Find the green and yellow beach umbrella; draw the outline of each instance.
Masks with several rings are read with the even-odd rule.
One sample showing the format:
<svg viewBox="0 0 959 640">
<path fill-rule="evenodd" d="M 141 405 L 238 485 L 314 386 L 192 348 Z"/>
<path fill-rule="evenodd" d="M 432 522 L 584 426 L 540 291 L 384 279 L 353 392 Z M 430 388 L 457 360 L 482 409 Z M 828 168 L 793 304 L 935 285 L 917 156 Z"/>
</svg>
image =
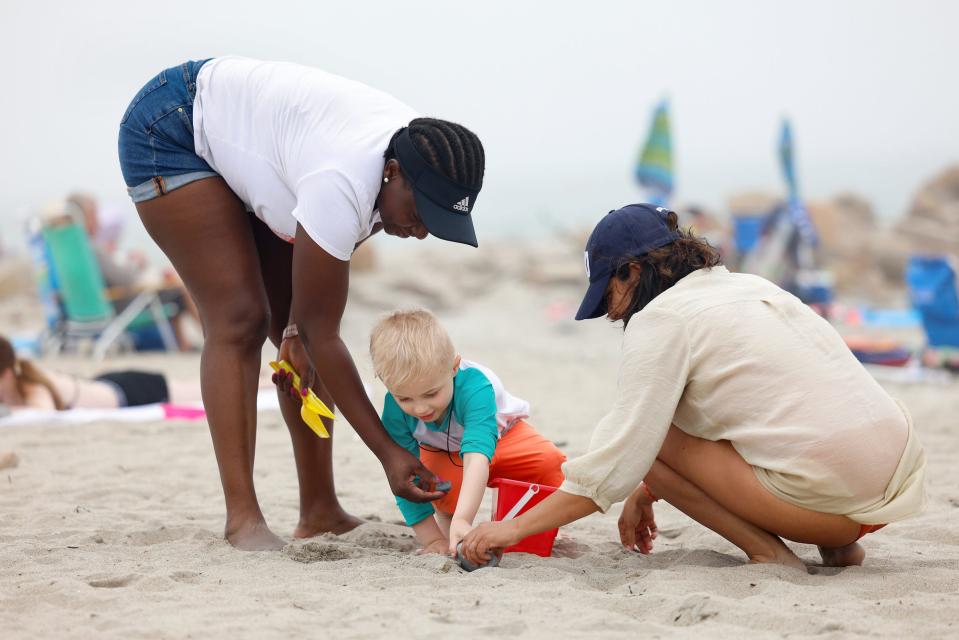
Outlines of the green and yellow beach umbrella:
<svg viewBox="0 0 959 640">
<path fill-rule="evenodd" d="M 659 205 L 666 205 L 674 189 L 673 168 L 673 160 L 668 101 L 664 99 L 655 108 L 648 136 L 640 154 L 636 167 L 636 177 L 639 184 L 650 192 L 650 202 Z"/>
</svg>

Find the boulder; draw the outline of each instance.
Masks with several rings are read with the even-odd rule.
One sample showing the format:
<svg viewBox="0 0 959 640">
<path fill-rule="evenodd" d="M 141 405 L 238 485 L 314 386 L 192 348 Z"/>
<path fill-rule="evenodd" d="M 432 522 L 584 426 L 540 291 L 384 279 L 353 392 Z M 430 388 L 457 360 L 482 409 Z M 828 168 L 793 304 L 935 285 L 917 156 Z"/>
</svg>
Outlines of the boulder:
<svg viewBox="0 0 959 640">
<path fill-rule="evenodd" d="M 921 187 L 914 197 L 906 217 L 895 226 L 895 231 L 908 241 L 912 253 L 944 253 L 959 257 L 959 164 L 945 169 Z"/>
<path fill-rule="evenodd" d="M 874 212 L 869 202 L 856 194 L 843 193 L 825 201 L 812 201 L 807 204 L 807 210 L 816 228 L 820 243 L 820 256 L 825 267 L 833 273 L 836 290 L 840 293 L 862 295 L 872 298 L 876 298 L 887 285 L 877 262 L 876 248 L 880 232 Z"/>
<path fill-rule="evenodd" d="M 734 193 L 727 198 L 727 208 L 731 215 L 736 216 L 764 216 L 780 205 L 783 200 L 781 195 L 760 191 L 743 191 Z"/>
<path fill-rule="evenodd" d="M 824 258 L 846 260 L 864 258 L 863 254 L 870 252 L 879 228 L 871 206 L 866 200 L 856 195 L 845 193 L 826 201 L 812 201 L 807 204 L 807 209 L 818 233 Z"/>
</svg>

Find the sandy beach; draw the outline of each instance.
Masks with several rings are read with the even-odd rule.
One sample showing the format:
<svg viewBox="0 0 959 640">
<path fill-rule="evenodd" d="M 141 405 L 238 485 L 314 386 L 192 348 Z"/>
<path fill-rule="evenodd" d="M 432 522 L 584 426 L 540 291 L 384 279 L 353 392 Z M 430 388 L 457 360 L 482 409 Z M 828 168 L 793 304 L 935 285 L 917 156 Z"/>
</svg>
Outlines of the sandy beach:
<svg viewBox="0 0 959 640">
<path fill-rule="evenodd" d="M 342 420 L 335 430 L 335 472 L 343 506 L 368 522 L 347 535 L 292 542 L 279 553 L 236 552 L 222 538 L 223 502 L 210 439 L 205 421 L 0 427 L 0 450 L 15 450 L 20 464 L 0 471 L 0 636 L 5 637 L 273 638 L 309 635 L 328 638 L 571 637 L 956 637 L 959 633 L 959 382 L 934 385 L 886 383 L 889 392 L 909 406 L 928 457 L 929 506 L 923 515 L 865 537 L 865 566 L 825 570 L 812 545 L 790 545 L 811 567 L 809 574 L 780 566 L 748 566 L 738 549 L 665 504 L 656 505 L 661 534 L 653 554 L 644 556 L 621 550 L 615 530 L 619 507 L 562 529 L 552 558 L 507 554 L 499 568 L 466 573 L 447 557 L 415 555 L 416 542 L 400 518 L 377 461 Z M 402 304 L 430 306 L 446 325 L 460 353 L 494 369 L 512 392 L 532 402 L 531 422 L 572 457 L 585 451 L 592 429 L 610 403 L 616 382 L 621 328 L 601 320 L 577 324 L 570 319 L 581 291 L 581 257 L 571 241 L 524 251 L 517 246 L 489 247 L 473 252 L 432 242 L 416 252 L 388 252 L 374 273 L 355 273 L 343 333 L 379 408 L 384 388 L 372 378 L 366 347 L 368 332 L 379 313 Z M 260 413 L 255 478 L 264 513 L 275 532 L 289 539 L 297 518 L 297 487 L 289 437 L 278 412 Z M 130 355 L 112 359 L 107 365 L 157 368 L 180 377 L 197 376 L 198 356 Z M 3 300 L 0 328 L 9 331 L 28 321 L 30 301 Z M 91 374 L 97 367 L 72 356 L 46 363 L 64 370 Z"/>
</svg>

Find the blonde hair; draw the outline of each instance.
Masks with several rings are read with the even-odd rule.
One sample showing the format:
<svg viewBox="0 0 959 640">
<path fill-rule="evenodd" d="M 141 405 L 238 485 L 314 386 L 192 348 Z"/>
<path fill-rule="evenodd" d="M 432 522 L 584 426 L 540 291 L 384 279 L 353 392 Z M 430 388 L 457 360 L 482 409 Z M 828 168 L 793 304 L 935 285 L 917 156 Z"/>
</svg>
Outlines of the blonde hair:
<svg viewBox="0 0 959 640">
<path fill-rule="evenodd" d="M 0 373 L 8 369 L 12 369 L 15 379 L 18 392 L 21 396 L 26 396 L 27 384 L 38 384 L 44 387 L 51 394 L 56 410 L 64 410 L 66 406 L 58 392 L 48 377 L 30 361 L 17 358 L 12 344 L 5 338 L 0 335 Z"/>
<path fill-rule="evenodd" d="M 387 388 L 392 388 L 410 381 L 421 379 L 452 367 L 455 357 L 455 350 L 450 337 L 434 315 L 425 309 L 398 310 L 382 318 L 373 329 L 370 340 L 370 352 L 375 372 Z"/>
</svg>

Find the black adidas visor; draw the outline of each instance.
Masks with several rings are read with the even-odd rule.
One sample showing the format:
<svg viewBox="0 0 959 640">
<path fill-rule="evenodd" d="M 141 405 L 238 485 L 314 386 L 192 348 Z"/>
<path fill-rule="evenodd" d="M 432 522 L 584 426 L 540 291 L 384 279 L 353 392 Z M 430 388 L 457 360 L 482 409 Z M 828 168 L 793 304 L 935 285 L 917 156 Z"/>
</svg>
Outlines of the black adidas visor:
<svg viewBox="0 0 959 640">
<path fill-rule="evenodd" d="M 430 234 L 444 240 L 470 245 L 474 247 L 478 246 L 471 215 L 479 190 L 463 186 L 441 174 L 431 167 L 415 148 L 406 127 L 400 134 L 395 143 L 396 157 L 413 191 L 418 215 Z"/>
</svg>

